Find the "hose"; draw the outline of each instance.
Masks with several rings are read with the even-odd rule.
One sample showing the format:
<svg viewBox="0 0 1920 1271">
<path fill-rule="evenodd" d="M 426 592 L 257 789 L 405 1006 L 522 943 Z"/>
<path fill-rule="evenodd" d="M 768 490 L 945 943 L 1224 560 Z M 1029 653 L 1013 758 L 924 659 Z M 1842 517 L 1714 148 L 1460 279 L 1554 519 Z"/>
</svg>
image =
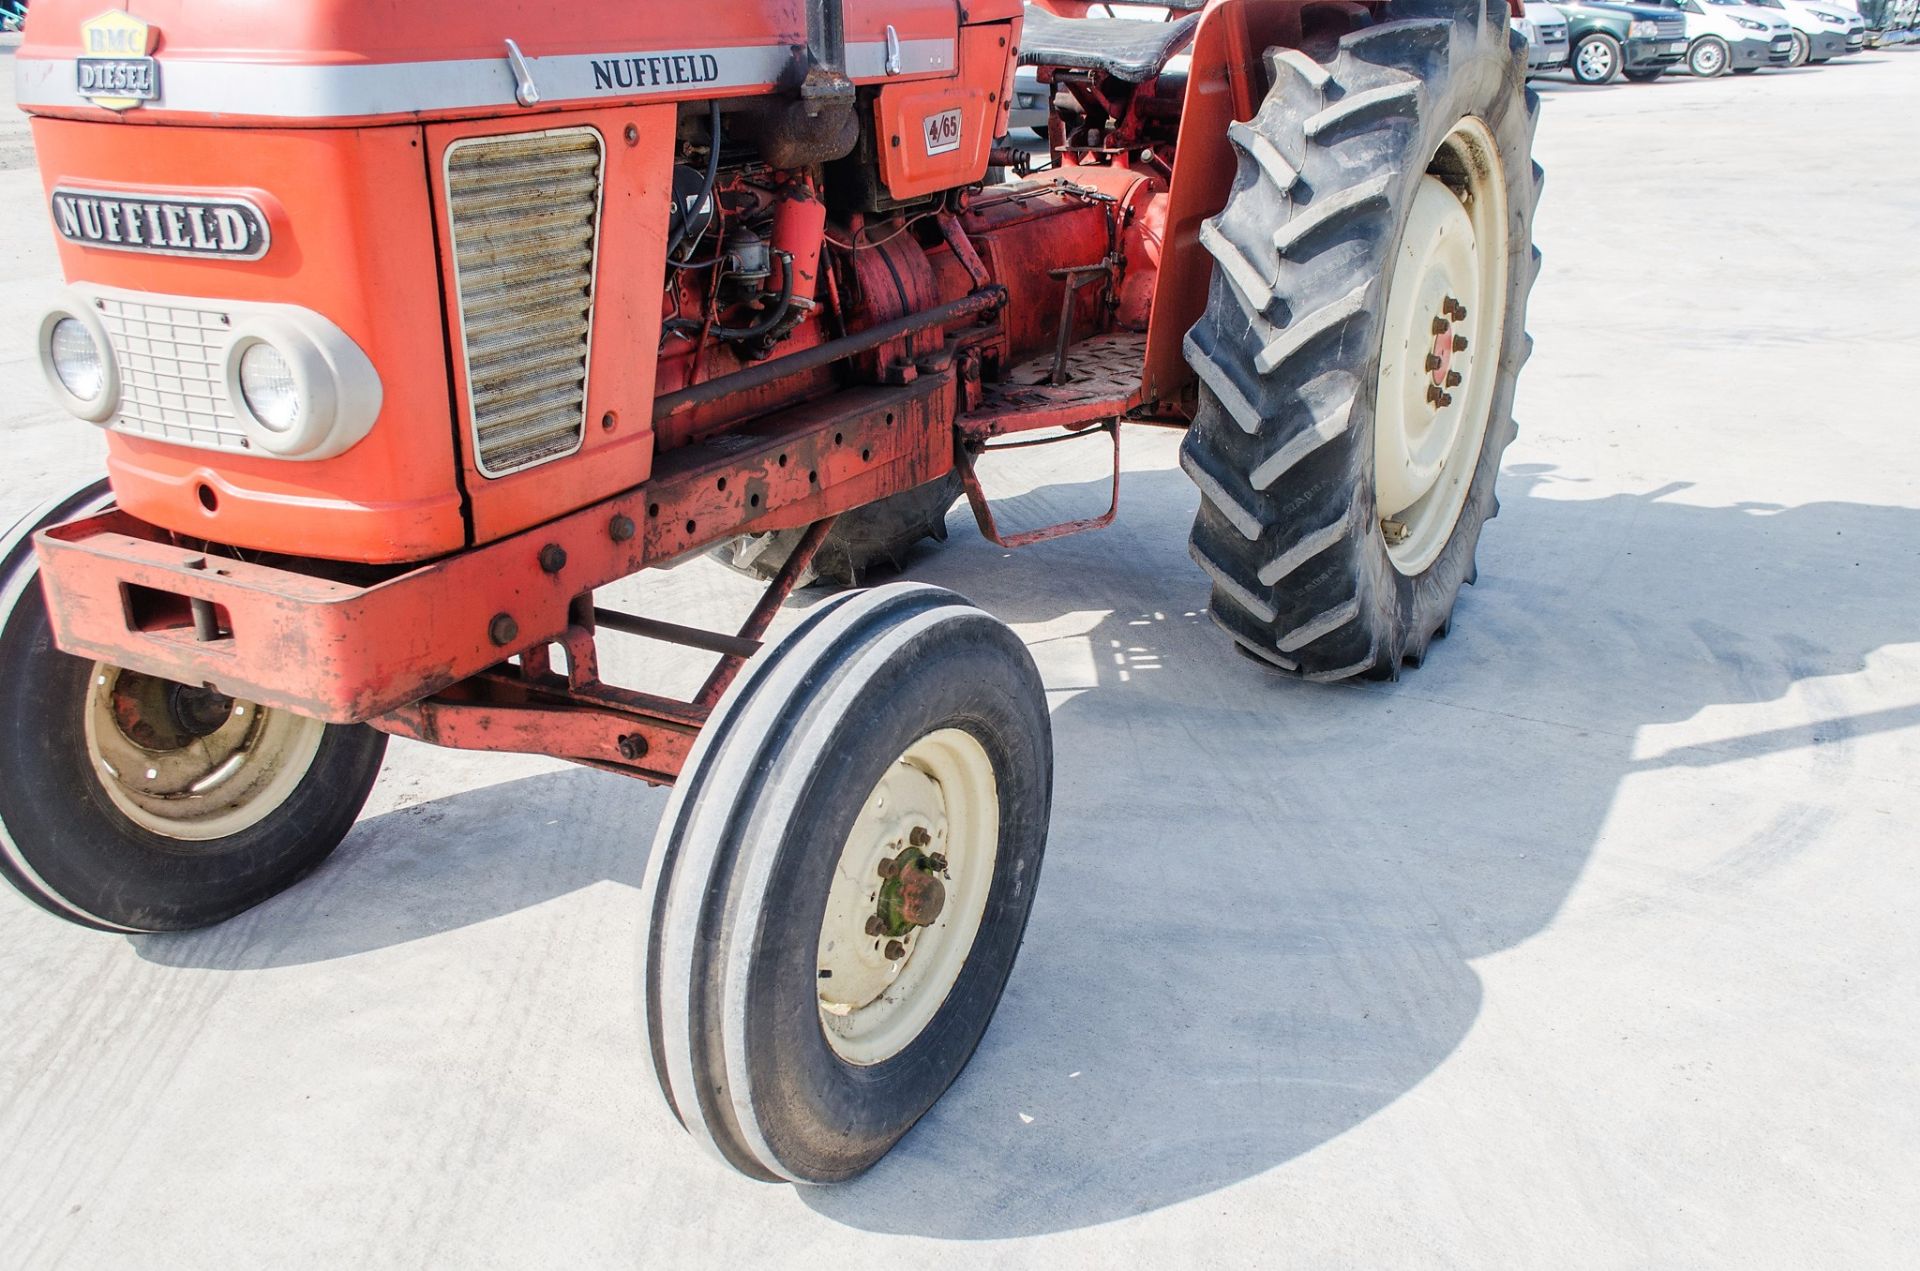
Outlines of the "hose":
<svg viewBox="0 0 1920 1271">
<path fill-rule="evenodd" d="M 721 146 L 721 107 L 717 99 L 710 104 L 710 142 L 708 159 L 702 190 L 691 211 L 683 209 L 679 224 L 666 252 L 669 262 L 678 265 L 674 257 L 684 242 L 695 215 L 701 207 L 710 204 L 717 181 Z"/>
<path fill-rule="evenodd" d="M 783 262 L 783 281 L 779 297 L 774 306 L 758 321 L 744 328 L 733 328 L 716 324 L 709 329 L 718 338 L 730 340 L 747 340 L 759 338 L 773 331 L 787 314 L 791 306 L 794 282 L 793 258 L 791 253 L 775 248 L 772 253 Z"/>
</svg>

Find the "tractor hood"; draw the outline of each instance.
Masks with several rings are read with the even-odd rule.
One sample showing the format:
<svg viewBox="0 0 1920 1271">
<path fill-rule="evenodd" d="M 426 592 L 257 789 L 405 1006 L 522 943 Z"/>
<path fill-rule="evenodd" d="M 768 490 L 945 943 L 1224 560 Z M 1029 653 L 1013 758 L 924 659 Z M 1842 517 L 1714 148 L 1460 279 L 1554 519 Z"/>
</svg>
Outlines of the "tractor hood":
<svg viewBox="0 0 1920 1271">
<path fill-rule="evenodd" d="M 796 83 L 804 71 L 807 28 L 805 0 L 758 0 L 720 5 L 554 5 L 533 0 L 472 0 L 462 5 L 378 4 L 357 0 L 138 0 L 102 11 L 102 0 L 35 0 L 26 38 L 16 57 L 17 100 L 31 113 L 150 122 L 219 119 L 328 120 L 455 115 L 514 107 L 529 77 L 541 104 L 752 94 Z M 856 81 L 951 76 L 956 65 L 959 15 L 953 0 L 852 0 L 844 6 L 848 72 Z M 969 22 L 1017 18 L 1019 0 L 991 0 L 969 6 Z M 509 46 L 518 51 L 521 72 L 509 61 Z"/>
</svg>

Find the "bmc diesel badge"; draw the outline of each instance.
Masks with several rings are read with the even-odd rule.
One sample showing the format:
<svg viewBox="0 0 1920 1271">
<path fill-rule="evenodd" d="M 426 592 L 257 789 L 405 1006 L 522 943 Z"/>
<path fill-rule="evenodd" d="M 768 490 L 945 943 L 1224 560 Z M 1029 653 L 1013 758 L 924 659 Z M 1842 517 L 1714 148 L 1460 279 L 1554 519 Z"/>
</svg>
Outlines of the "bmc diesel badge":
<svg viewBox="0 0 1920 1271">
<path fill-rule="evenodd" d="M 76 90 L 99 106 L 120 112 L 159 98 L 159 69 L 151 54 L 158 32 L 148 23 L 122 11 L 108 11 L 80 25 L 81 55 L 76 64 Z"/>
</svg>

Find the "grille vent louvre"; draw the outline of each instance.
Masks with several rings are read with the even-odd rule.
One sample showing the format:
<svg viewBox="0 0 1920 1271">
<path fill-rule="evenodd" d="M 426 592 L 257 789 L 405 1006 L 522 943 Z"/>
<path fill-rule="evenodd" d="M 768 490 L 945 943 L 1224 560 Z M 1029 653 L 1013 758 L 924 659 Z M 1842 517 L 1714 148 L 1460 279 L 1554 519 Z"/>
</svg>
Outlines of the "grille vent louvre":
<svg viewBox="0 0 1920 1271">
<path fill-rule="evenodd" d="M 583 440 L 604 148 L 599 133 L 589 129 L 568 130 L 457 142 L 446 152 L 448 203 L 476 462 L 483 475 L 501 476 L 574 452 Z"/>
</svg>

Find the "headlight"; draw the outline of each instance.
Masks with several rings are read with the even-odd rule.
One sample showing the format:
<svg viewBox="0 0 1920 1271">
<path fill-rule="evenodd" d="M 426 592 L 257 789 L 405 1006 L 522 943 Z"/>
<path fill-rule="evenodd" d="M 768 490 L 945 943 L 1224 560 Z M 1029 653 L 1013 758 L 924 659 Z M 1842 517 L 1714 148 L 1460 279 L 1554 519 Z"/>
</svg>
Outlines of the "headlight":
<svg viewBox="0 0 1920 1271">
<path fill-rule="evenodd" d="M 262 307 L 234 318 L 234 340 L 226 352 L 224 377 L 227 394 L 253 447 L 280 458 L 319 459 L 336 454 L 362 439 L 377 416 L 382 396 L 377 372 L 351 339 L 319 315 L 285 306 Z"/>
<path fill-rule="evenodd" d="M 1636 20 L 1629 25 L 1629 38 L 1655 38 L 1658 34 L 1658 23 L 1650 20 Z"/>
<path fill-rule="evenodd" d="M 1812 16 L 1827 24 L 1841 26 L 1845 26 L 1845 19 L 1837 15 L 1824 11 L 1810 10 Z"/>
<path fill-rule="evenodd" d="M 73 317 L 62 317 L 57 320 L 50 334 L 49 345 L 49 358 L 55 374 L 68 391 L 81 400 L 91 400 L 98 397 L 105 383 L 105 364 L 101 349 L 84 325 Z"/>
<path fill-rule="evenodd" d="M 1532 24 L 1529 20 L 1523 18 L 1514 21 L 1512 25 L 1530 44 L 1535 42 L 1535 34 Z"/>
<path fill-rule="evenodd" d="M 247 345 L 239 357 L 237 381 L 245 406 L 263 426 L 275 433 L 286 433 L 293 429 L 301 413 L 300 393 L 293 370 L 284 357 L 274 346 L 264 341 L 256 341 Z"/>
<path fill-rule="evenodd" d="M 1742 17 L 1734 16 L 1733 21 L 1743 28 L 1751 30 L 1764 32 L 1768 29 L 1765 24 Z"/>
<path fill-rule="evenodd" d="M 37 344 L 40 360 L 47 383 L 61 404 L 74 415 L 93 423 L 106 423 L 119 406 L 120 384 L 111 346 L 91 303 L 75 295 L 69 303 L 42 316 Z"/>
</svg>

